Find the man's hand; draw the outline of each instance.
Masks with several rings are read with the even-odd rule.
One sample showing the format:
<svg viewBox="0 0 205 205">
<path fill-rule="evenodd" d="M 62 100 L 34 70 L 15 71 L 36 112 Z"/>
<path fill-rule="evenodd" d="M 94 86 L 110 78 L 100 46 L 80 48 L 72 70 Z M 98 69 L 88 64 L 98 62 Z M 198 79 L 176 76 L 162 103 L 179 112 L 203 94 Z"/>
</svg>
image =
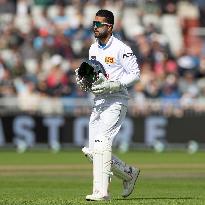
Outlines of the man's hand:
<svg viewBox="0 0 205 205">
<path fill-rule="evenodd" d="M 119 81 L 114 81 L 106 80 L 105 76 L 104 78 L 102 78 L 100 77 L 93 85 L 91 89 L 91 91 L 95 94 L 102 94 L 111 93 L 109 94 L 117 92 L 121 90 L 123 86 L 122 85 Z"/>
<path fill-rule="evenodd" d="M 107 78 L 101 73 L 99 73 L 99 76 L 97 80 L 95 80 L 97 81 L 93 83 L 92 86 L 93 87 L 102 83 L 105 81 L 107 81 Z"/>
</svg>

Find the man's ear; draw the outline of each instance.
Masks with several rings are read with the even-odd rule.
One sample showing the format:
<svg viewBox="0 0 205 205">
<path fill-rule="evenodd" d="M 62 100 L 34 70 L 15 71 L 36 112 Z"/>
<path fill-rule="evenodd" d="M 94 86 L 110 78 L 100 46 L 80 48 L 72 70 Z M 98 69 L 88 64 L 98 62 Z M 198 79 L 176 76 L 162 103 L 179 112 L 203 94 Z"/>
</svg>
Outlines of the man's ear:
<svg viewBox="0 0 205 205">
<path fill-rule="evenodd" d="M 108 30 L 110 31 L 108 32 L 112 32 L 113 29 L 113 25 L 109 26 Z"/>
</svg>

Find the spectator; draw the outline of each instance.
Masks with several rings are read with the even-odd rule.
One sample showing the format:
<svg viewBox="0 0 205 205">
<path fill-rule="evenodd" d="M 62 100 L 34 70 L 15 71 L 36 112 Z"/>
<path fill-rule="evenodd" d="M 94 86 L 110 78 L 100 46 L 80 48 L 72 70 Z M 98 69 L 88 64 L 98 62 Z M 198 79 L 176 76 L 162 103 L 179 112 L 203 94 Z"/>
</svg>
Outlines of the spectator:
<svg viewBox="0 0 205 205">
<path fill-rule="evenodd" d="M 2 67 L 0 69 L 1 69 L 1 73 L 0 86 L 0 97 L 14 97 L 16 96 L 16 92 L 14 87 L 12 78 L 11 73 L 9 69 L 6 69 Z"/>
<path fill-rule="evenodd" d="M 160 97 L 163 102 L 163 104 L 170 103 L 174 105 L 174 103 L 175 105 L 180 98 L 181 96 L 178 86 L 177 82 L 178 84 L 177 77 L 175 75 L 171 75 L 171 74 L 167 76 L 163 85 L 162 84 L 162 89 L 160 95 Z"/>
<path fill-rule="evenodd" d="M 65 94 L 68 95 L 70 91 L 70 87 L 68 85 L 69 80 L 68 77 L 62 68 L 62 57 L 58 55 L 54 55 L 51 59 L 51 64 L 52 66 L 46 80 L 46 82 L 48 89 L 48 94 L 51 96 L 59 97 L 65 95 Z"/>
</svg>

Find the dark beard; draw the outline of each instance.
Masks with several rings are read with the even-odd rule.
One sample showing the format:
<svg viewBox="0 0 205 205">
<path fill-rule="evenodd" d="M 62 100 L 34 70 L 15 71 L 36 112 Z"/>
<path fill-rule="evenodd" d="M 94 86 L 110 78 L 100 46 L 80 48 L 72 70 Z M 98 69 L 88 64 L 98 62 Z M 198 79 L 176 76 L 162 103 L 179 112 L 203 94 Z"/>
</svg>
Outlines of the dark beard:
<svg viewBox="0 0 205 205">
<path fill-rule="evenodd" d="M 97 34 L 99 35 L 95 35 L 95 38 L 102 39 L 107 37 L 108 35 L 107 31 L 103 31 L 103 32 Z"/>
</svg>

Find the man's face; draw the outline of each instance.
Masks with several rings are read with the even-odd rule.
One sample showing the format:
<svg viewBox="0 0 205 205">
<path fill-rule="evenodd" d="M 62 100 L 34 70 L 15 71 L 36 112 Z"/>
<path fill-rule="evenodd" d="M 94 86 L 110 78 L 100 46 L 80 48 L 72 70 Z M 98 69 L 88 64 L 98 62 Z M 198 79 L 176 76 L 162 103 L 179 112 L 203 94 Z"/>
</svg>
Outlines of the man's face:
<svg viewBox="0 0 205 205">
<path fill-rule="evenodd" d="M 111 26 L 113 26 L 107 23 L 105 18 L 103 17 L 96 16 L 94 20 L 93 27 L 94 34 L 95 38 L 106 38 L 110 32 L 111 30 Z"/>
</svg>

